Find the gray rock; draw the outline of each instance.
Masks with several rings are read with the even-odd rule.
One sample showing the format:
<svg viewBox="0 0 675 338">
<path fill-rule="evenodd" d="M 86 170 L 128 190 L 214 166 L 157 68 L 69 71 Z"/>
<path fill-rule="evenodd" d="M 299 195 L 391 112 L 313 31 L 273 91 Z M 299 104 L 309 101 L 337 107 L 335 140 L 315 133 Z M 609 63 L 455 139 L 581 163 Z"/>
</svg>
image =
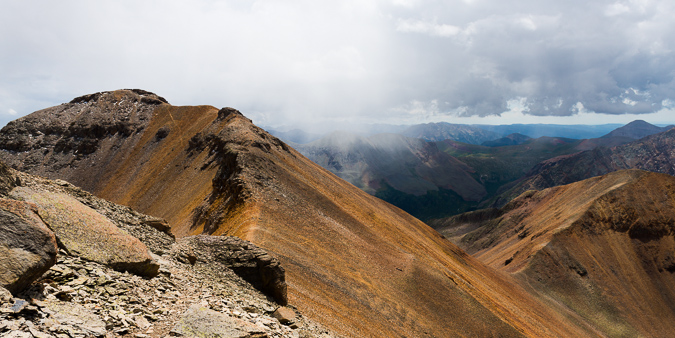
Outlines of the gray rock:
<svg viewBox="0 0 675 338">
<path fill-rule="evenodd" d="M 0 198 L 0 285 L 15 294 L 23 290 L 55 264 L 58 247 L 54 233 L 44 224 L 38 215 L 36 206 L 28 203 Z"/>
<path fill-rule="evenodd" d="M 262 338 L 268 336 L 261 328 L 246 321 L 232 317 L 223 314 L 206 308 L 200 305 L 192 305 L 183 315 L 172 331 L 174 335 L 187 337 L 240 338 Z"/>
</svg>

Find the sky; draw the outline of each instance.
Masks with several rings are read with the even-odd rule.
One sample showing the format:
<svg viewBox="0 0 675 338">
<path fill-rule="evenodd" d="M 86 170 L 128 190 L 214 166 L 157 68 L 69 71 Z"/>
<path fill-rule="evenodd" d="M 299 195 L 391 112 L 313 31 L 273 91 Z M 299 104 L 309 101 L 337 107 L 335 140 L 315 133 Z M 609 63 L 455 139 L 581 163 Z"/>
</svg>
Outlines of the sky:
<svg viewBox="0 0 675 338">
<path fill-rule="evenodd" d="M 299 126 L 311 123 L 383 123 L 400 124 L 434 122 L 499 124 L 527 123 L 593 124 L 626 123 L 639 118 L 652 123 L 675 123 L 675 1 L 637 0 L 626 1 L 476 0 L 360 0 L 318 1 L 314 0 L 70 1 L 0 0 L 0 126 L 34 111 L 67 102 L 78 96 L 95 92 L 135 87 L 156 93 L 175 105 L 207 105 L 236 108 L 262 126 Z"/>
</svg>

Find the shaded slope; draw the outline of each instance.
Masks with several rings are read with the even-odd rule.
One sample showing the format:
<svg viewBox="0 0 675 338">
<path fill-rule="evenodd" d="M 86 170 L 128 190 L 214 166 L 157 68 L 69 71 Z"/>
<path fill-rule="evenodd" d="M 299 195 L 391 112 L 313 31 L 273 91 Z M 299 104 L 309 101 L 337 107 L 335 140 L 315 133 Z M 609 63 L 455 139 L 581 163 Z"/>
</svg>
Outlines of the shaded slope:
<svg viewBox="0 0 675 338">
<path fill-rule="evenodd" d="M 435 143 L 393 134 L 379 134 L 368 137 L 342 132 L 336 132 L 309 144 L 297 146 L 297 149 L 311 160 L 365 191 L 397 206 L 422 219 L 444 216 L 447 209 L 457 206 L 476 204 L 486 193 L 484 187 L 474 179 L 472 168 L 445 153 L 440 151 Z"/>
<path fill-rule="evenodd" d="M 524 135 L 516 133 L 513 133 L 501 138 L 494 140 L 484 142 L 480 145 L 492 147 L 496 147 L 514 145 L 518 145 L 523 143 L 531 139 L 529 136 Z"/>
<path fill-rule="evenodd" d="M 495 147 L 468 145 L 448 140 L 438 143 L 438 148 L 470 166 L 475 172 L 478 181 L 485 187 L 488 194 L 485 199 L 487 200 L 500 193 L 513 182 L 524 176 L 529 171 L 540 162 L 560 155 L 578 152 L 577 148 L 582 141 L 578 140 L 554 137 L 542 137 L 535 139 L 531 139 L 518 145 Z"/>
<path fill-rule="evenodd" d="M 496 133 L 472 126 L 466 125 L 446 123 L 447 122 L 441 122 L 437 123 L 432 123 L 413 125 L 398 133 L 407 137 L 423 139 L 427 141 L 436 141 L 451 140 L 464 143 L 475 144 L 480 144 L 486 141 L 498 139 L 501 135 Z"/>
<path fill-rule="evenodd" d="M 510 273 L 545 297 L 566 305 L 612 337 L 632 337 L 636 336 L 669 337 L 675 329 L 675 247 L 675 178 L 667 175 L 629 169 L 563 186 L 525 193 L 499 210 L 484 210 L 457 216 L 436 224 L 442 233 L 452 235 L 458 230 L 470 230 L 457 242 L 480 260 L 493 267 Z"/>
<path fill-rule="evenodd" d="M 105 134 L 96 151 L 72 161 L 73 152 L 60 154 L 64 162 L 26 163 L 20 160 L 37 152 L 52 151 L 54 145 L 45 143 L 33 151 L 22 152 L 3 150 L 3 157 L 29 171 L 41 171 L 82 185 L 99 195 L 169 220 L 175 233 L 181 235 L 201 233 L 234 235 L 247 239 L 277 256 L 287 270 L 289 301 L 309 316 L 346 335 L 355 337 L 494 336 L 597 336 L 572 314 L 554 311 L 542 305 L 523 290 L 478 262 L 445 240 L 433 230 L 400 210 L 369 195 L 331 174 L 255 126 L 235 110 L 209 107 L 177 107 L 162 104 L 147 108 L 150 118 L 137 132 L 127 135 Z M 100 109 L 100 102 L 88 102 L 85 109 L 118 117 L 116 108 Z M 120 92 L 104 93 L 102 103 Z M 17 134 L 9 125 L 1 134 Z M 75 106 L 51 107 L 55 112 Z M 134 98 L 133 93 L 121 92 L 130 99 Z"/>
</svg>

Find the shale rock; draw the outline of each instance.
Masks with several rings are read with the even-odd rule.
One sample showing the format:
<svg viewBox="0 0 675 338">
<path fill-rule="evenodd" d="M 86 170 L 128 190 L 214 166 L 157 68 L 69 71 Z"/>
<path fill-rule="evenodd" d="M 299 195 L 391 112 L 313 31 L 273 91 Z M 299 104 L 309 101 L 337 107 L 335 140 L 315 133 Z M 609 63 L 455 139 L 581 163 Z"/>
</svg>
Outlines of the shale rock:
<svg viewBox="0 0 675 338">
<path fill-rule="evenodd" d="M 258 289 L 273 297 L 278 304 L 287 305 L 287 285 L 285 281 L 285 271 L 278 260 L 262 249 L 249 242 L 236 237 L 199 235 L 184 238 L 179 240 L 174 250 L 175 255 L 180 259 L 187 260 L 191 263 L 218 264 L 233 270 L 238 275 Z"/>
<path fill-rule="evenodd" d="M 128 271 L 147 277 L 153 277 L 158 274 L 159 266 L 150 255 L 147 248 L 141 241 L 115 226 L 109 219 L 66 194 L 32 189 L 25 187 L 17 187 L 11 193 L 11 197 L 32 202 L 37 204 L 40 216 L 56 234 L 60 245 L 68 252 L 86 259 L 107 265 L 117 270 Z"/>
<path fill-rule="evenodd" d="M 57 246 L 55 235 L 40 219 L 35 205 L 24 202 L 5 199 L 0 199 L 0 285 L 13 293 L 23 290 L 50 268 L 56 262 Z"/>
<path fill-rule="evenodd" d="M 177 261 L 168 254 L 157 259 L 163 270 L 172 272 L 148 279 L 124 272 L 119 272 L 98 263 L 71 256 L 62 251 L 56 264 L 39 280 L 14 298 L 10 294 L 5 294 L 6 301 L 0 303 L 0 337 L 43 337 L 47 338 L 104 337 L 164 338 L 173 336 L 192 337 L 245 337 L 296 338 L 301 337 L 332 338 L 336 336 L 300 314 L 295 317 L 293 325 L 283 325 L 272 315 L 279 306 L 231 271 L 223 271 L 222 267 L 199 264 L 195 266 Z"/>
<path fill-rule="evenodd" d="M 5 195 L 15 187 L 16 183 L 15 179 L 11 172 L 11 169 L 4 164 L 4 163 L 0 161 L 0 195 Z"/>
</svg>

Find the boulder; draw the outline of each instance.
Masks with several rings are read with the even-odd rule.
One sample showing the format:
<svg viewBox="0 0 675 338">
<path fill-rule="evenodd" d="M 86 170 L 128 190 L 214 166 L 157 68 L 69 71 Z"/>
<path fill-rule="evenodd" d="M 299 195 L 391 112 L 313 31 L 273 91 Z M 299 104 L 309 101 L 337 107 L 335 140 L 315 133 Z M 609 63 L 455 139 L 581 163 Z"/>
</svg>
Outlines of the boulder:
<svg viewBox="0 0 675 338">
<path fill-rule="evenodd" d="M 193 305 L 184 313 L 179 321 L 171 332 L 173 335 L 189 337 L 220 337 L 243 338 L 260 338 L 269 336 L 259 327 L 249 322 L 236 318 L 228 316 L 222 313 L 211 310 L 199 305 Z"/>
<path fill-rule="evenodd" d="M 278 260 L 270 255 L 264 250 L 249 242 L 236 237 L 224 236 L 217 236 L 200 235 L 181 238 L 174 249 L 174 254 L 184 258 L 192 264 L 200 263 L 205 264 L 220 264 L 230 269 L 257 289 L 270 296 L 278 303 L 282 305 L 287 305 L 287 285 L 285 281 L 285 271 Z"/>
<path fill-rule="evenodd" d="M 282 324 L 289 324 L 294 322 L 296 318 L 296 314 L 295 311 L 287 307 L 280 307 L 272 313 L 272 316 L 278 320 Z"/>
<path fill-rule="evenodd" d="M 56 235 L 60 246 L 70 254 L 109 266 L 120 271 L 128 271 L 146 277 L 153 277 L 157 275 L 159 270 L 159 265 L 151 256 L 146 246 L 139 240 L 116 226 L 106 217 L 80 202 L 67 194 L 47 191 L 35 190 L 25 187 L 17 187 L 11 193 L 11 197 L 35 203 L 38 207 L 39 215 Z"/>
<path fill-rule="evenodd" d="M 36 206 L 29 203 L 5 199 L 0 199 L 0 285 L 14 294 L 23 290 L 55 264 L 58 247 L 54 233 L 45 225 L 38 215 Z"/>
</svg>

